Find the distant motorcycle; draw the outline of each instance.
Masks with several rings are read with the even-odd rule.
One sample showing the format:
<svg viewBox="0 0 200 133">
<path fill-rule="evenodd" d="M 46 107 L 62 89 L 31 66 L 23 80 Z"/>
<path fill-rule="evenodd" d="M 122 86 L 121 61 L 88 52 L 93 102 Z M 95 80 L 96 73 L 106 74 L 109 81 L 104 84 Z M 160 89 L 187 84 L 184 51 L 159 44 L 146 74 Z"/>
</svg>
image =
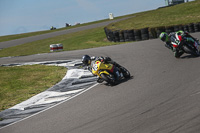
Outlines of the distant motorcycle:
<svg viewBox="0 0 200 133">
<path fill-rule="evenodd" d="M 187 41 L 183 41 L 185 42 L 181 44 L 181 47 L 180 45 L 179 47 L 180 43 L 176 44 L 178 43 L 172 42 L 173 47 L 177 48 L 177 47 L 181 48 L 179 49 L 181 50 L 185 53 L 190 54 L 197 57 L 200 55 L 199 45 L 199 41 L 198 40 L 194 40 L 194 44 L 188 43 Z M 182 41 L 177 37 L 176 38 L 178 41 Z"/>
<path fill-rule="evenodd" d="M 98 76 L 99 78 L 97 82 L 102 83 L 104 81 L 106 81 L 108 84 L 113 85 L 117 84 L 117 82 L 123 79 L 127 79 L 130 78 L 130 72 L 125 68 L 117 63 L 113 61 L 111 62 L 113 63 L 104 63 L 98 60 L 96 61 L 92 64 L 91 72 L 93 73 L 93 74 Z M 119 74 L 120 75 L 118 81 L 117 78 L 113 72 L 113 70 L 116 66 L 117 71 Z"/>
</svg>

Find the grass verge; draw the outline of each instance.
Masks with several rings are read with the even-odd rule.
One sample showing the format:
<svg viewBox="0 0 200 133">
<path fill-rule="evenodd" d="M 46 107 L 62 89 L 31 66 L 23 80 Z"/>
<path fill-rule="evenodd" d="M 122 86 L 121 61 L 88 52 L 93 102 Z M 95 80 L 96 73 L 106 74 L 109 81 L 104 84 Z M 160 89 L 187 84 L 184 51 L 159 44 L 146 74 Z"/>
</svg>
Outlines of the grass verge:
<svg viewBox="0 0 200 133">
<path fill-rule="evenodd" d="M 38 65 L 27 65 L 27 66 L 7 67 L 0 67 L 0 111 L 7 109 L 21 102 L 26 100 L 35 95 L 49 88 L 59 82 L 63 78 L 67 71 L 65 67 L 50 66 Z"/>
<path fill-rule="evenodd" d="M 200 22 L 200 0 L 196 0 L 196 1 L 185 3 L 169 7 L 157 9 L 155 10 L 138 13 L 135 14 L 136 17 L 114 23 L 111 24 L 107 26 L 110 29 L 134 29 L 139 29 L 147 27 L 151 27 L 168 26 L 182 24 L 186 24 L 191 23 Z"/>
<path fill-rule="evenodd" d="M 34 32 L 26 33 L 11 35 L 4 36 L 0 36 L 0 42 L 9 41 L 11 40 L 23 38 L 33 36 L 39 35 L 47 33 L 55 32 L 57 31 L 66 30 L 79 27 L 84 26 L 85 26 L 89 25 L 103 22 L 108 21 L 109 21 L 109 19 L 105 19 L 103 20 L 95 21 L 93 22 L 85 23 L 78 25 L 67 27 L 60 28 L 55 30 L 51 30 L 39 31 Z M 125 17 L 127 16 L 123 16 L 121 17 L 116 17 L 119 18 Z"/>
<path fill-rule="evenodd" d="M 107 41 L 106 36 L 104 32 L 103 27 L 99 27 L 99 28 L 92 29 L 78 32 L 70 34 L 63 35 L 54 37 L 47 39 L 37 41 L 20 45 L 12 47 L 7 48 L 0 51 L 0 57 L 13 56 L 19 56 L 36 54 L 41 53 L 49 53 L 50 51 L 50 44 L 54 44 L 61 43 L 63 44 L 63 50 L 66 51 L 81 49 L 85 49 L 89 48 L 106 46 L 109 45 L 114 45 L 118 43 L 116 43 Z"/>
</svg>

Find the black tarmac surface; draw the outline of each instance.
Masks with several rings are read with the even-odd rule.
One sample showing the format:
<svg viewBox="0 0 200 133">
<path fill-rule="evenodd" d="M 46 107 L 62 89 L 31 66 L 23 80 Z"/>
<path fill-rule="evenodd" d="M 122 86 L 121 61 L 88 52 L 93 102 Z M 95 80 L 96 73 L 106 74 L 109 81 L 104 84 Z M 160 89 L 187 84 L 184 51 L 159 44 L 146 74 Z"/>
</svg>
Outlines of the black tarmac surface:
<svg viewBox="0 0 200 133">
<path fill-rule="evenodd" d="M 200 57 L 194 57 L 184 54 L 180 59 L 176 59 L 171 51 L 165 47 L 163 43 L 158 39 L 150 40 L 130 43 L 126 44 L 89 49 L 66 52 L 55 53 L 9 58 L 0 58 L 0 64 L 4 64 L 22 62 L 43 61 L 47 60 L 80 59 L 85 54 L 100 56 L 109 56 L 114 60 L 128 69 L 133 77 L 133 78 L 118 85 L 111 87 L 104 84 L 100 84 L 80 95 L 72 99 L 46 111 L 10 126 L 0 129 L 0 133 L 199 133 L 200 131 Z M 200 33 L 194 33 L 193 36 L 200 39 Z"/>
</svg>

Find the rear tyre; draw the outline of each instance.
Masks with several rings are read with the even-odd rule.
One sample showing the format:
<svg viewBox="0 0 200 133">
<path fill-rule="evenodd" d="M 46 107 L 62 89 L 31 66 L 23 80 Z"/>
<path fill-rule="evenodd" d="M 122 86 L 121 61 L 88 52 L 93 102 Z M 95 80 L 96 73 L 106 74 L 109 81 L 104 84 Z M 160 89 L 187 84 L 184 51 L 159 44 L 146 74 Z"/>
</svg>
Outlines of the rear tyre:
<svg viewBox="0 0 200 133">
<path fill-rule="evenodd" d="M 126 68 L 122 67 L 120 67 L 121 72 L 122 72 L 124 77 L 126 78 L 130 78 L 130 73 Z"/>
</svg>

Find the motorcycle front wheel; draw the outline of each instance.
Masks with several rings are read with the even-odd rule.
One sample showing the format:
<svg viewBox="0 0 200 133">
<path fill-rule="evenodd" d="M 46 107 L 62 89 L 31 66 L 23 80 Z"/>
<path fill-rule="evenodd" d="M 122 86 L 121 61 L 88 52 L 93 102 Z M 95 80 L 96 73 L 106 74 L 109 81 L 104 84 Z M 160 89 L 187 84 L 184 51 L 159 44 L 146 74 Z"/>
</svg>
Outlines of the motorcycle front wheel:
<svg viewBox="0 0 200 133">
<path fill-rule="evenodd" d="M 100 76 L 108 83 L 112 85 L 116 84 L 115 83 L 115 80 L 114 75 L 110 74 L 109 75 L 107 74 L 102 73 Z"/>
<path fill-rule="evenodd" d="M 199 53 L 194 49 L 189 48 L 188 46 L 184 46 L 183 48 L 185 52 L 193 55 L 194 56 L 198 57 L 199 55 Z"/>
</svg>

